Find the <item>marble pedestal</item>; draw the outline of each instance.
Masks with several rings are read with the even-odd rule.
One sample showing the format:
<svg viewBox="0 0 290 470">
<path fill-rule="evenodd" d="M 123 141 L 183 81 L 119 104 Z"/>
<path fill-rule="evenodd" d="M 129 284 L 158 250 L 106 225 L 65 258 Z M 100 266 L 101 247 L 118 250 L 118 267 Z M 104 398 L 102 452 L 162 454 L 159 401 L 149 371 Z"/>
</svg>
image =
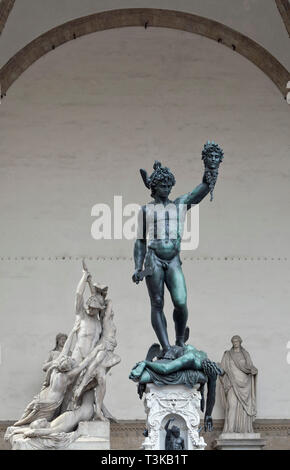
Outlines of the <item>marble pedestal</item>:
<svg viewBox="0 0 290 470">
<path fill-rule="evenodd" d="M 91 421 L 89 422 L 80 422 L 78 428 L 78 433 L 79 437 L 66 448 L 66 450 L 110 450 L 110 423 L 101 421 Z"/>
<path fill-rule="evenodd" d="M 262 450 L 266 443 L 261 437 L 259 433 L 222 433 L 216 441 L 215 444 L 215 449 L 220 450 Z"/>
<path fill-rule="evenodd" d="M 19 434 L 9 437 L 10 431 L 17 428 L 13 427 L 8 428 L 6 435 L 6 439 L 9 440 L 13 450 L 106 450 L 110 449 L 110 423 L 101 421 L 91 421 L 89 422 L 80 422 L 77 431 L 69 433 L 65 433 L 53 434 L 49 437 L 24 438 L 23 434 Z"/>
<path fill-rule="evenodd" d="M 204 450 L 206 444 L 203 438 L 199 436 L 198 430 L 200 423 L 200 418 L 199 413 L 201 396 L 199 391 L 195 388 L 189 388 L 183 385 L 168 385 L 159 387 L 153 384 L 148 384 L 146 388 L 144 404 L 147 417 L 146 426 L 148 434 L 143 443 L 142 447 L 146 450 L 165 450 L 165 442 L 166 432 L 164 427 L 169 419 L 173 417 L 175 418 L 174 422 L 170 424 L 170 428 L 174 424 L 180 428 L 180 434 L 184 441 L 186 450 Z"/>
</svg>

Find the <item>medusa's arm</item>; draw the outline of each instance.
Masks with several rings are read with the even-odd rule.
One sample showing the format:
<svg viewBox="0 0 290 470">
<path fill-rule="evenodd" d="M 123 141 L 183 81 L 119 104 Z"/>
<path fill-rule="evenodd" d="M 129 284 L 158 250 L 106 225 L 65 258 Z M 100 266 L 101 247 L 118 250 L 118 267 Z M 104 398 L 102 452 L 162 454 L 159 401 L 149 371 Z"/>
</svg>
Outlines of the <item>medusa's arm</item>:
<svg viewBox="0 0 290 470">
<path fill-rule="evenodd" d="M 205 431 L 212 431 L 213 427 L 212 417 L 212 413 L 215 402 L 216 388 L 216 377 L 214 377 L 210 376 L 207 385 L 208 390 L 207 391 L 206 409 L 205 416 L 205 424 L 204 422 Z"/>
</svg>

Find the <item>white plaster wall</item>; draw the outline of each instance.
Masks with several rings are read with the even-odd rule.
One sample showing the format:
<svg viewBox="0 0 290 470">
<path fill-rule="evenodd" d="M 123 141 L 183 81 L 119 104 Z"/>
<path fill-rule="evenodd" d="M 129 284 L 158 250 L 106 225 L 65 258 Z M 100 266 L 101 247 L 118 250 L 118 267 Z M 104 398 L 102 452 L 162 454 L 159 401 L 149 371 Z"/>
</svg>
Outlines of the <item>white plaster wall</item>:
<svg viewBox="0 0 290 470">
<path fill-rule="evenodd" d="M 290 65 L 289 48 L 289 40 L 287 32 L 277 8 L 274 0 L 97 0 L 17 0 L 14 6 L 2 35 L 0 43 L 0 67 L 21 48 L 36 37 L 48 30 L 67 21 L 80 17 L 107 10 L 127 8 L 152 8 L 169 9 L 191 13 L 206 17 L 222 23 L 237 30 L 258 42 L 268 50 L 289 69 Z"/>
<path fill-rule="evenodd" d="M 254 66 L 233 52 L 207 39 L 177 31 L 130 28 L 93 34 L 65 45 L 41 59 L 16 81 L 0 108 L 0 206 L 1 220 L 0 243 L 0 339 L 2 358 L 0 369 L 0 420 L 17 418 L 27 403 L 38 390 L 42 379 L 41 367 L 58 331 L 69 331 L 73 320 L 74 291 L 80 275 L 82 256 L 92 257 L 88 265 L 100 282 L 108 282 L 115 308 L 121 364 L 113 369 L 108 381 L 107 405 L 116 416 L 123 419 L 144 418 L 143 407 L 137 396 L 134 384 L 127 379 L 131 367 L 142 358 L 155 338 L 150 323 L 149 302 L 144 284 L 136 286 L 131 283 L 133 242 L 123 240 L 98 242 L 91 239 L 91 207 L 98 202 L 112 203 L 114 194 L 123 196 L 125 202 L 144 203 L 150 199 L 139 175 L 140 166 L 151 170 L 155 158 L 159 159 L 174 171 L 177 181 L 173 194 L 177 196 L 198 184 L 202 176 L 201 149 L 206 139 L 217 140 L 226 152 L 213 202 L 203 201 L 200 210 L 200 244 L 197 251 L 183 253 L 184 269 L 188 285 L 191 335 L 191 342 L 208 353 L 213 360 L 220 360 L 233 334 L 240 334 L 259 371 L 258 418 L 290 418 L 290 367 L 286 361 L 286 343 L 290 340 L 289 301 L 289 183 L 290 173 L 289 150 L 289 108 L 274 85 Z M 167 295 L 166 312 L 172 328 L 170 303 Z M 218 400 L 214 416 L 221 417 L 222 411 Z"/>
</svg>

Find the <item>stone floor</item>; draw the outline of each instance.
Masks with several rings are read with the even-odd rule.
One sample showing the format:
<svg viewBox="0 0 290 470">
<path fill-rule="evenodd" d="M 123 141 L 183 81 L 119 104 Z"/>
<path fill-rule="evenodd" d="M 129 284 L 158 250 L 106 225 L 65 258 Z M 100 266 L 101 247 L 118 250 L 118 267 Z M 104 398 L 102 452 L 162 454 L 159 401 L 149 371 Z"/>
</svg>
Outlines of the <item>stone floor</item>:
<svg viewBox="0 0 290 470">
<path fill-rule="evenodd" d="M 145 428 L 145 421 L 141 420 L 129 421 L 122 420 L 117 423 L 111 423 L 111 449 L 129 450 L 140 449 L 142 442 L 144 438 L 142 434 Z M 255 432 L 260 433 L 262 438 L 267 440 L 265 450 L 290 450 L 290 420 L 256 420 L 254 427 Z M 214 423 L 214 431 L 211 433 L 202 434 L 207 444 L 207 450 L 212 450 L 214 442 L 222 431 L 223 424 L 223 420 L 216 420 Z M 4 441 L 4 434 L 7 427 L 12 424 L 12 422 L 2 421 L 0 424 L 0 450 L 10 450 L 10 444 Z"/>
</svg>

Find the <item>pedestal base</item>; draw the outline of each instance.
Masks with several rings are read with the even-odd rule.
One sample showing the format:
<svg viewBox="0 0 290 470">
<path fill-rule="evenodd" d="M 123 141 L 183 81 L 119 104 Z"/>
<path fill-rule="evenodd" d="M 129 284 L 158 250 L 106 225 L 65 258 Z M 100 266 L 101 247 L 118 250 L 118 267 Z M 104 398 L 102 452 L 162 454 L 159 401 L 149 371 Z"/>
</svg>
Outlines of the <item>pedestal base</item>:
<svg viewBox="0 0 290 470">
<path fill-rule="evenodd" d="M 80 422 L 78 428 L 78 433 L 79 437 L 66 448 L 66 450 L 110 450 L 110 422 L 94 421 L 90 422 Z"/>
<path fill-rule="evenodd" d="M 215 449 L 222 450 L 262 450 L 266 443 L 261 437 L 259 433 L 222 433 L 216 441 L 215 444 Z"/>
<path fill-rule="evenodd" d="M 80 422 L 77 431 L 69 433 L 50 434 L 50 436 L 30 438 L 25 438 L 22 433 L 9 437 L 9 433 L 16 427 L 9 427 L 7 431 L 8 436 L 6 437 L 10 442 L 13 450 L 110 450 L 110 423 L 101 421 L 91 421 L 89 422 Z"/>
<path fill-rule="evenodd" d="M 168 385 L 159 387 L 153 384 L 148 384 L 146 388 L 144 404 L 147 417 L 146 427 L 148 434 L 143 443 L 143 449 L 148 450 L 165 450 L 165 444 L 166 432 L 164 428 L 167 422 L 171 418 L 176 418 L 172 424 L 180 428 L 180 435 L 184 441 L 184 446 L 186 450 L 204 450 L 206 444 L 198 432 L 200 421 L 199 413 L 201 396 L 196 388 L 189 388 L 183 385 Z"/>
</svg>

